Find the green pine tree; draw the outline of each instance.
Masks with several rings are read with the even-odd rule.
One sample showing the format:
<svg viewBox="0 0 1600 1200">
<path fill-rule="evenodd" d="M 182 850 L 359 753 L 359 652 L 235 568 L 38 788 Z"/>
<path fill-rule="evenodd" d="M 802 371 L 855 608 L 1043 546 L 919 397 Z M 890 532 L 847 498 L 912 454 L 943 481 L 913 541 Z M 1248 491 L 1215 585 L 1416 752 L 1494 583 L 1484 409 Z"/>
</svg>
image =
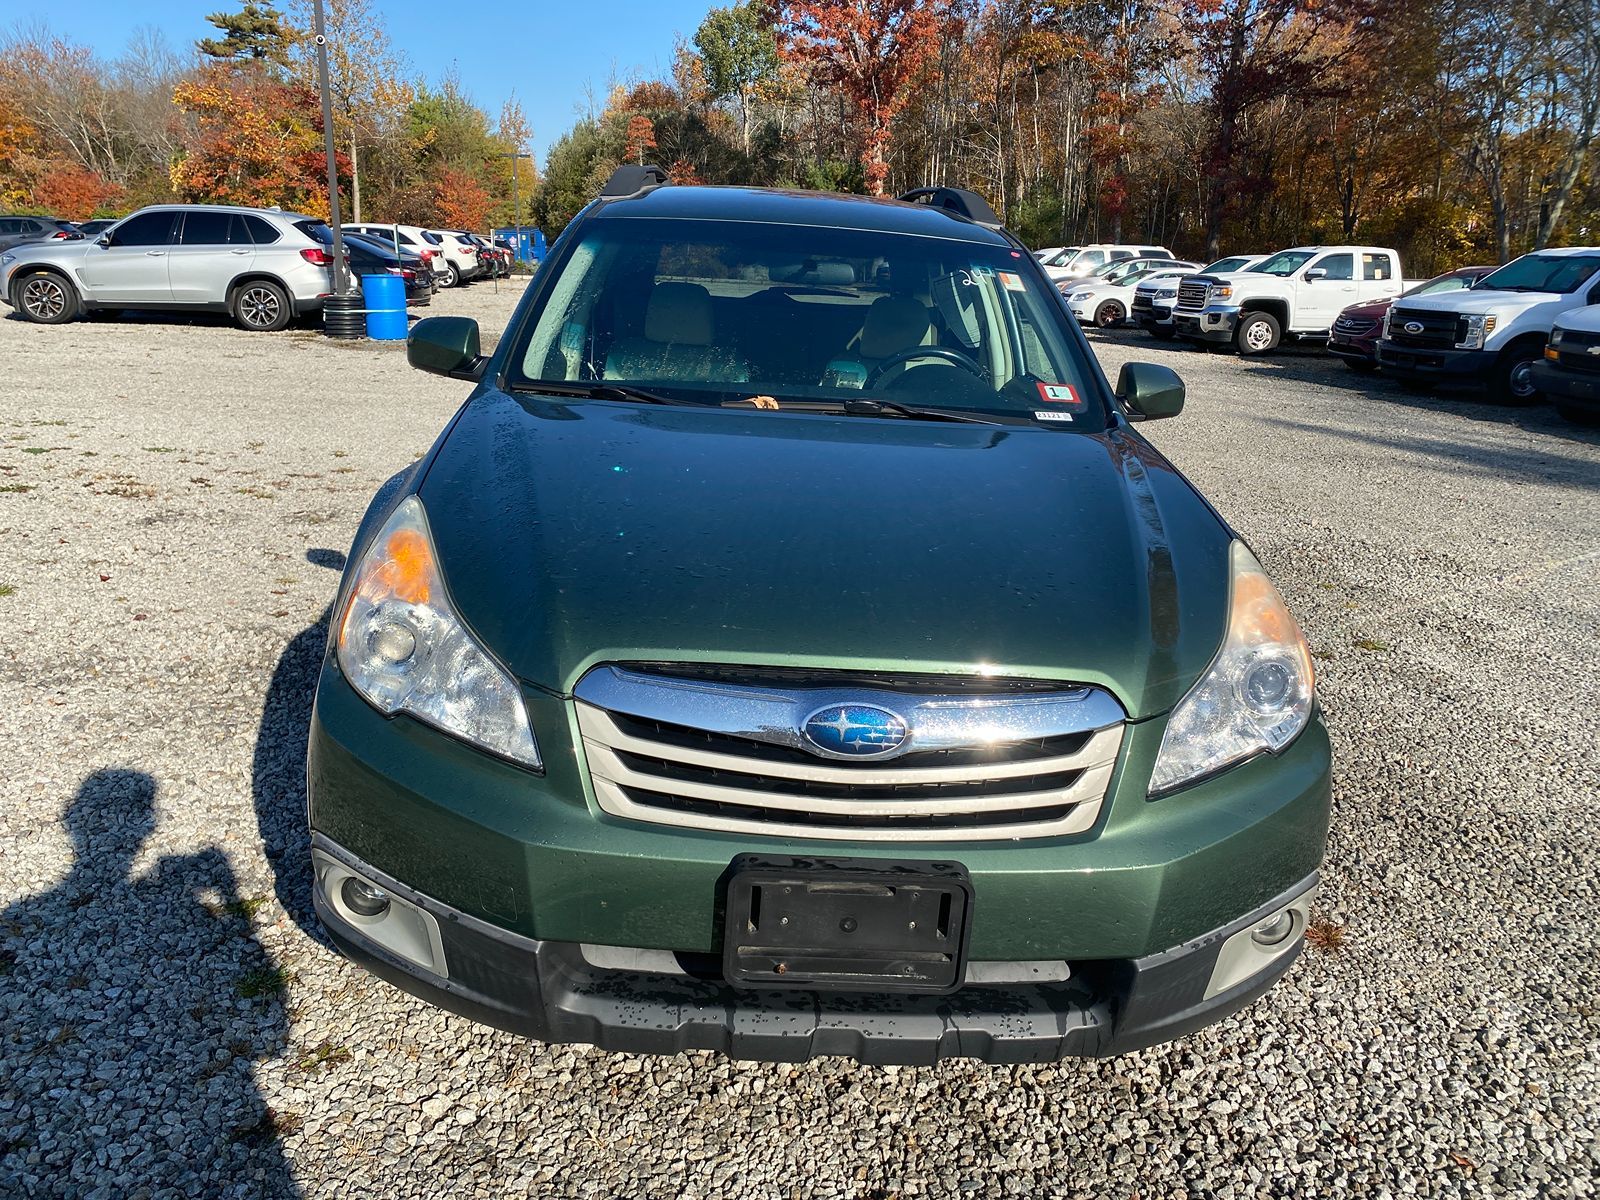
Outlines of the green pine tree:
<svg viewBox="0 0 1600 1200">
<path fill-rule="evenodd" d="M 204 38 L 197 41 L 197 48 L 202 55 L 219 60 L 264 62 L 287 68 L 289 59 L 288 52 L 294 35 L 285 22 L 283 13 L 268 3 L 260 4 L 247 0 L 239 13 L 212 13 L 205 19 L 225 36 L 218 38 Z"/>
</svg>

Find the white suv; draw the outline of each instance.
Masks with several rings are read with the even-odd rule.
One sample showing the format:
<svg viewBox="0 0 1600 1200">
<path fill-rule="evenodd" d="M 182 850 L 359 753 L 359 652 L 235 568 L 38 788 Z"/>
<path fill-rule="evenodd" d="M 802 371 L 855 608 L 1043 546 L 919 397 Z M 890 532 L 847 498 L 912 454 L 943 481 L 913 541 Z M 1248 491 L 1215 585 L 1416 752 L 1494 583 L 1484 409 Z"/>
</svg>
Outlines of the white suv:
<svg viewBox="0 0 1600 1200">
<path fill-rule="evenodd" d="M 436 280 L 441 287 L 453 286 L 460 281 L 460 275 L 448 258 L 440 236 L 433 231 L 406 224 L 353 223 L 340 226 L 343 230 L 369 235 L 418 254 L 434 273 Z"/>
<path fill-rule="evenodd" d="M 1134 258 L 1150 258 L 1171 259 L 1175 257 L 1167 247 L 1147 245 L 1121 244 L 1091 244 L 1079 247 L 1065 247 L 1041 261 L 1046 273 L 1054 283 L 1087 277 L 1098 269 L 1113 261 Z"/>
<path fill-rule="evenodd" d="M 430 230 L 440 241 L 440 248 L 445 258 L 456 272 L 456 282 L 465 282 L 477 278 L 485 272 L 480 259 L 478 247 L 468 238 L 460 234 L 445 230 Z"/>
<path fill-rule="evenodd" d="M 225 312 L 247 331 L 281 330 L 293 316 L 317 312 L 332 289 L 328 229 L 319 218 L 268 209 L 201 205 L 161 205 L 138 210 L 92 239 L 27 243 L 0 255 L 0 297 L 27 320 L 47 324 L 62 324 L 89 310 L 191 310 Z"/>
</svg>

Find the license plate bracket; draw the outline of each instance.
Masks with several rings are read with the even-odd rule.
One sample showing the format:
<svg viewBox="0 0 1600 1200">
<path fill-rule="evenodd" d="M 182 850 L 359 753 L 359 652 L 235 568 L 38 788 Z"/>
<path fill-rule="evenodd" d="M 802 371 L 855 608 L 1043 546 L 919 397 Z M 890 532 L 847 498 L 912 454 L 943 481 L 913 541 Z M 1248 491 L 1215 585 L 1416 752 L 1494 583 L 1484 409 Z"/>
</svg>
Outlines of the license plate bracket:
<svg viewBox="0 0 1600 1200">
<path fill-rule="evenodd" d="M 973 896 L 970 877 L 958 863 L 743 855 L 733 861 L 727 878 L 723 960 L 724 976 L 734 986 L 948 994 L 963 984 Z"/>
</svg>

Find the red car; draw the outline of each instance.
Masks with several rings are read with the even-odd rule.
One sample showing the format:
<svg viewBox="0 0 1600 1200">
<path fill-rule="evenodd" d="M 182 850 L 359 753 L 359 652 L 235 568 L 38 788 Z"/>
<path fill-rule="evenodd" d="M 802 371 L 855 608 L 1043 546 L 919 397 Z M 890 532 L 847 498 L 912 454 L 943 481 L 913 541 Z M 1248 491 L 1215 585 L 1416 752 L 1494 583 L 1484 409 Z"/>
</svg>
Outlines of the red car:
<svg viewBox="0 0 1600 1200">
<path fill-rule="evenodd" d="M 1383 319 L 1393 301 L 1388 298 L 1352 305 L 1344 309 L 1334 323 L 1327 344 L 1329 352 L 1338 356 L 1353 370 L 1367 372 L 1377 370 L 1376 345 L 1382 334 Z M 1433 278 L 1403 293 L 1405 297 L 1464 289 L 1473 286 L 1478 279 L 1497 268 L 1490 266 L 1473 266 L 1460 268 Z"/>
</svg>

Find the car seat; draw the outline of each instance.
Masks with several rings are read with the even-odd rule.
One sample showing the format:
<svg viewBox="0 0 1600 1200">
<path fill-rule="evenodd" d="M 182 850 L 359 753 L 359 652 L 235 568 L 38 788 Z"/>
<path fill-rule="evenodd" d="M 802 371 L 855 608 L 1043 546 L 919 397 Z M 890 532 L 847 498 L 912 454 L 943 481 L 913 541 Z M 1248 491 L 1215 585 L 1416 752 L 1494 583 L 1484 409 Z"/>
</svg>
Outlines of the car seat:
<svg viewBox="0 0 1600 1200">
<path fill-rule="evenodd" d="M 666 282 L 653 285 L 646 308 L 642 336 L 618 338 L 605 357 L 604 378 L 610 380 L 666 380 L 688 382 L 747 382 L 749 377 L 748 364 L 731 348 L 716 345 L 711 297 L 704 285 L 682 282 Z"/>
<path fill-rule="evenodd" d="M 855 353 L 842 356 L 829 363 L 823 381 L 823 386 L 862 387 L 873 369 L 897 355 L 930 342 L 932 323 L 930 310 L 916 299 L 906 296 L 879 296 L 868 308 L 857 343 Z"/>
</svg>

